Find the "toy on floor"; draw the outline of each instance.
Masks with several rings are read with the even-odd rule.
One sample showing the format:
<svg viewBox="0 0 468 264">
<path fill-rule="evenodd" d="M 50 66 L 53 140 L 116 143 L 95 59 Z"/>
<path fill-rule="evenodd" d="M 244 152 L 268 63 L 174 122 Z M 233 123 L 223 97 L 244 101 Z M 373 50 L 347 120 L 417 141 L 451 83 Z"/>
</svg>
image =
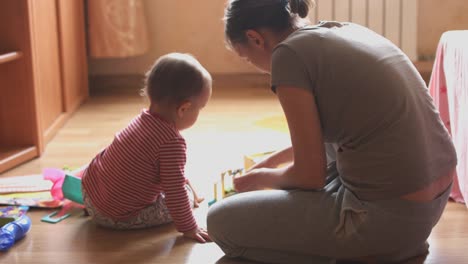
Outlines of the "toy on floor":
<svg viewBox="0 0 468 264">
<path fill-rule="evenodd" d="M 0 226 L 2 226 L 8 223 L 16 220 L 26 213 L 29 209 L 29 207 L 27 206 L 6 206 L 8 207 L 4 207 L 0 208 Z"/>
<path fill-rule="evenodd" d="M 23 215 L 16 220 L 12 222 L 8 223 L 1 227 L 0 232 L 0 251 L 5 251 L 12 247 L 14 243 L 23 238 L 30 229 L 31 227 L 31 219 L 27 215 Z"/>
<path fill-rule="evenodd" d="M 53 198 L 50 192 L 52 185 L 50 181 L 43 179 L 43 174 L 37 174 L 33 175 L 27 175 L 8 177 L 0 177 L 0 205 L 23 206 L 45 208 L 56 208 L 61 207 L 62 201 Z"/>
<path fill-rule="evenodd" d="M 44 170 L 43 175 L 44 175 L 44 179 L 52 181 L 53 184 L 51 189 L 51 193 L 55 200 L 60 200 L 66 198 L 80 204 L 83 204 L 81 188 L 81 178 L 83 170 L 79 169 L 74 171 L 55 169 L 50 168 Z"/>
<path fill-rule="evenodd" d="M 62 190 L 64 198 L 68 199 L 76 203 L 83 205 L 84 203 L 82 193 L 81 180 L 82 179 L 75 176 L 66 174 L 65 177 L 62 187 Z"/>
<path fill-rule="evenodd" d="M 73 172 L 69 172 L 61 170 L 55 169 L 45 169 L 44 172 L 44 178 L 52 181 L 53 185 L 51 191 L 52 196 L 57 200 L 62 200 L 66 199 L 61 210 L 59 211 L 55 211 L 43 217 L 41 221 L 49 223 L 56 223 L 61 221 L 71 215 L 70 211 L 76 208 L 84 209 L 83 202 L 82 190 L 81 185 L 81 175 L 83 170 L 79 169 Z"/>
<path fill-rule="evenodd" d="M 239 176 L 243 173 L 243 169 L 238 169 L 234 170 L 228 170 L 220 174 L 220 178 L 213 184 L 214 189 L 213 190 L 213 198 L 208 202 L 208 206 L 210 206 L 216 202 L 232 195 L 236 193 L 235 191 L 233 182 L 235 177 Z"/>
<path fill-rule="evenodd" d="M 244 170 L 246 171 L 250 169 L 253 166 L 275 152 L 276 151 L 267 151 L 267 152 L 251 154 L 249 155 L 245 155 L 244 158 Z"/>
<path fill-rule="evenodd" d="M 40 192 L 21 193 L 1 194 L 0 197 L 0 204 L 3 205 L 27 206 L 31 208 L 58 208 L 63 205 L 63 201 L 56 200 L 51 196 L 50 191 L 44 191 Z"/>
<path fill-rule="evenodd" d="M 267 151 L 269 152 L 257 153 L 253 154 L 244 156 L 244 168 L 233 170 L 228 170 L 221 173 L 219 179 L 217 179 L 213 185 L 213 198 L 208 202 L 208 206 L 210 206 L 218 201 L 235 194 L 235 191 L 233 182 L 235 177 L 241 176 L 244 172 L 249 170 L 252 166 L 264 159 L 275 151 Z"/>
<path fill-rule="evenodd" d="M 17 193 L 36 192 L 49 191 L 52 185 L 50 181 L 45 180 L 41 174 L 36 174 L 32 175 L 25 175 L 6 177 L 0 177 L 0 195 L 6 194 Z"/>
</svg>

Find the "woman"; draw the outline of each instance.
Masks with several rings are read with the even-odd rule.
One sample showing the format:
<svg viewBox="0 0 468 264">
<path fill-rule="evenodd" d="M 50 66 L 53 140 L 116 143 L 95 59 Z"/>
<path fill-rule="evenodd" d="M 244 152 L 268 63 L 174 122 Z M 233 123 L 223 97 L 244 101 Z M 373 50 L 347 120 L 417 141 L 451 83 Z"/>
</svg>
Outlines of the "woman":
<svg viewBox="0 0 468 264">
<path fill-rule="evenodd" d="M 366 28 L 352 23 L 324 22 L 314 26 L 305 26 L 302 18 L 306 18 L 311 3 L 306 0 L 230 0 L 225 11 L 225 33 L 227 42 L 237 54 L 263 71 L 271 74 L 271 85 L 281 104 L 288 122 L 292 147 L 275 154 L 235 181 L 235 188 L 242 193 L 222 201 L 211 208 L 208 217 L 208 231 L 212 239 L 221 247 L 228 257 L 240 257 L 268 263 L 330 263 L 338 259 L 371 260 L 380 263 L 393 263 L 427 253 L 428 247 L 426 240 L 440 217 L 448 200 L 456 159 L 454 146 L 433 104 L 423 80 L 406 55 L 388 40 Z M 286 161 L 291 162 L 287 167 L 275 168 Z"/>
</svg>

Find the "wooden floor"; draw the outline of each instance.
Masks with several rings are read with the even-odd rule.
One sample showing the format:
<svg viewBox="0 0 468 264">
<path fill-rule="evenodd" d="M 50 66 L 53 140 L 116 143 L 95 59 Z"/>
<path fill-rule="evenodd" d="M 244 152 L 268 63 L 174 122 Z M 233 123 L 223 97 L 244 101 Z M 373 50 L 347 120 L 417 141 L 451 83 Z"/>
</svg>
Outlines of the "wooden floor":
<svg viewBox="0 0 468 264">
<path fill-rule="evenodd" d="M 67 219 L 55 225 L 40 222 L 40 218 L 50 212 L 46 210 L 32 210 L 29 214 L 33 220 L 32 229 L 25 239 L 16 244 L 8 253 L 0 253 L 0 263 L 141 263 L 250 263 L 224 259 L 221 250 L 212 243 L 206 244 L 196 244 L 181 237 L 171 225 L 140 231 L 114 231 L 98 228 L 79 212 Z M 208 198 L 213 187 L 211 183 L 222 169 L 242 167 L 242 155 L 279 148 L 290 144 L 286 133 L 262 126 L 260 120 L 281 116 L 281 109 L 274 96 L 266 87 L 258 87 L 259 82 L 254 80 L 248 83 L 228 79 L 216 80 L 213 98 L 202 114 L 197 125 L 183 133 L 187 140 L 189 151 L 187 174 L 201 194 Z M 97 152 L 111 141 L 115 132 L 122 128 L 145 106 L 145 102 L 138 94 L 138 89 L 101 89 L 88 100 L 49 144 L 43 156 L 24 165 L 2 174 L 1 176 L 10 176 L 40 173 L 41 169 L 49 167 L 79 166 L 87 163 Z M 450 203 L 430 239 L 430 254 L 423 263 L 438 264 L 468 263 L 468 211 L 463 205 Z M 196 212 L 197 219 L 203 225 L 207 207 L 206 202 Z"/>
</svg>

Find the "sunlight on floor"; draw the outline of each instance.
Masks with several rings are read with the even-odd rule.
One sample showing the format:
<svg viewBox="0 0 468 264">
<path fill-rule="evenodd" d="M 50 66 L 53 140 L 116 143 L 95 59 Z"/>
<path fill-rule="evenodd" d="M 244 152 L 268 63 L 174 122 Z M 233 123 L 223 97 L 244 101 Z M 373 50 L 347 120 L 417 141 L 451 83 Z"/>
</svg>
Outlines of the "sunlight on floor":
<svg viewBox="0 0 468 264">
<path fill-rule="evenodd" d="M 288 134 L 266 129 L 259 129 L 254 132 L 218 132 L 214 131 L 206 132 L 188 131 L 183 133 L 186 139 L 188 151 L 187 156 L 186 175 L 194 184 L 201 194 L 205 195 L 209 195 L 212 189 L 212 184 L 219 176 L 221 172 L 230 169 L 234 169 L 243 168 L 243 159 L 244 155 L 277 150 L 284 148 L 290 145 L 290 140 Z"/>
</svg>

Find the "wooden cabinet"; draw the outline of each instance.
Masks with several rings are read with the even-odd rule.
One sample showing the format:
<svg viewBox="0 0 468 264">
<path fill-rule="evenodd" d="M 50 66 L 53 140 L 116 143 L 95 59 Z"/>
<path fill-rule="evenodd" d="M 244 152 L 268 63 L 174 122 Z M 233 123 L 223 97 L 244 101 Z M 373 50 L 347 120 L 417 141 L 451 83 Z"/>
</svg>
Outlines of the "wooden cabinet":
<svg viewBox="0 0 468 264">
<path fill-rule="evenodd" d="M 58 1 L 58 7 L 59 33 L 61 37 L 59 39 L 60 49 L 60 53 L 62 64 L 61 68 L 64 105 L 64 109 L 67 113 L 75 111 L 88 95 L 88 83 L 87 56 L 85 47 L 86 39 L 84 27 L 85 11 L 85 7 L 82 0 L 75 1 Z"/>
<path fill-rule="evenodd" d="M 84 22 L 84 4 L 82 0 L 67 1 L 53 0 L 1 0 L 0 5 L 0 173 L 15 166 L 40 155 L 44 150 L 46 144 L 88 95 L 87 67 Z"/>
<path fill-rule="evenodd" d="M 60 121 L 60 117 L 63 112 L 62 100 L 63 96 L 61 84 L 59 39 L 58 28 L 57 13 L 57 6 L 55 0 L 39 0 L 41 1 L 30 0 L 29 3 L 32 46 L 34 84 L 36 88 L 36 95 L 38 102 L 37 108 L 39 117 L 41 132 L 47 142 L 51 137 L 54 132 L 56 125 L 55 123 Z"/>
</svg>

